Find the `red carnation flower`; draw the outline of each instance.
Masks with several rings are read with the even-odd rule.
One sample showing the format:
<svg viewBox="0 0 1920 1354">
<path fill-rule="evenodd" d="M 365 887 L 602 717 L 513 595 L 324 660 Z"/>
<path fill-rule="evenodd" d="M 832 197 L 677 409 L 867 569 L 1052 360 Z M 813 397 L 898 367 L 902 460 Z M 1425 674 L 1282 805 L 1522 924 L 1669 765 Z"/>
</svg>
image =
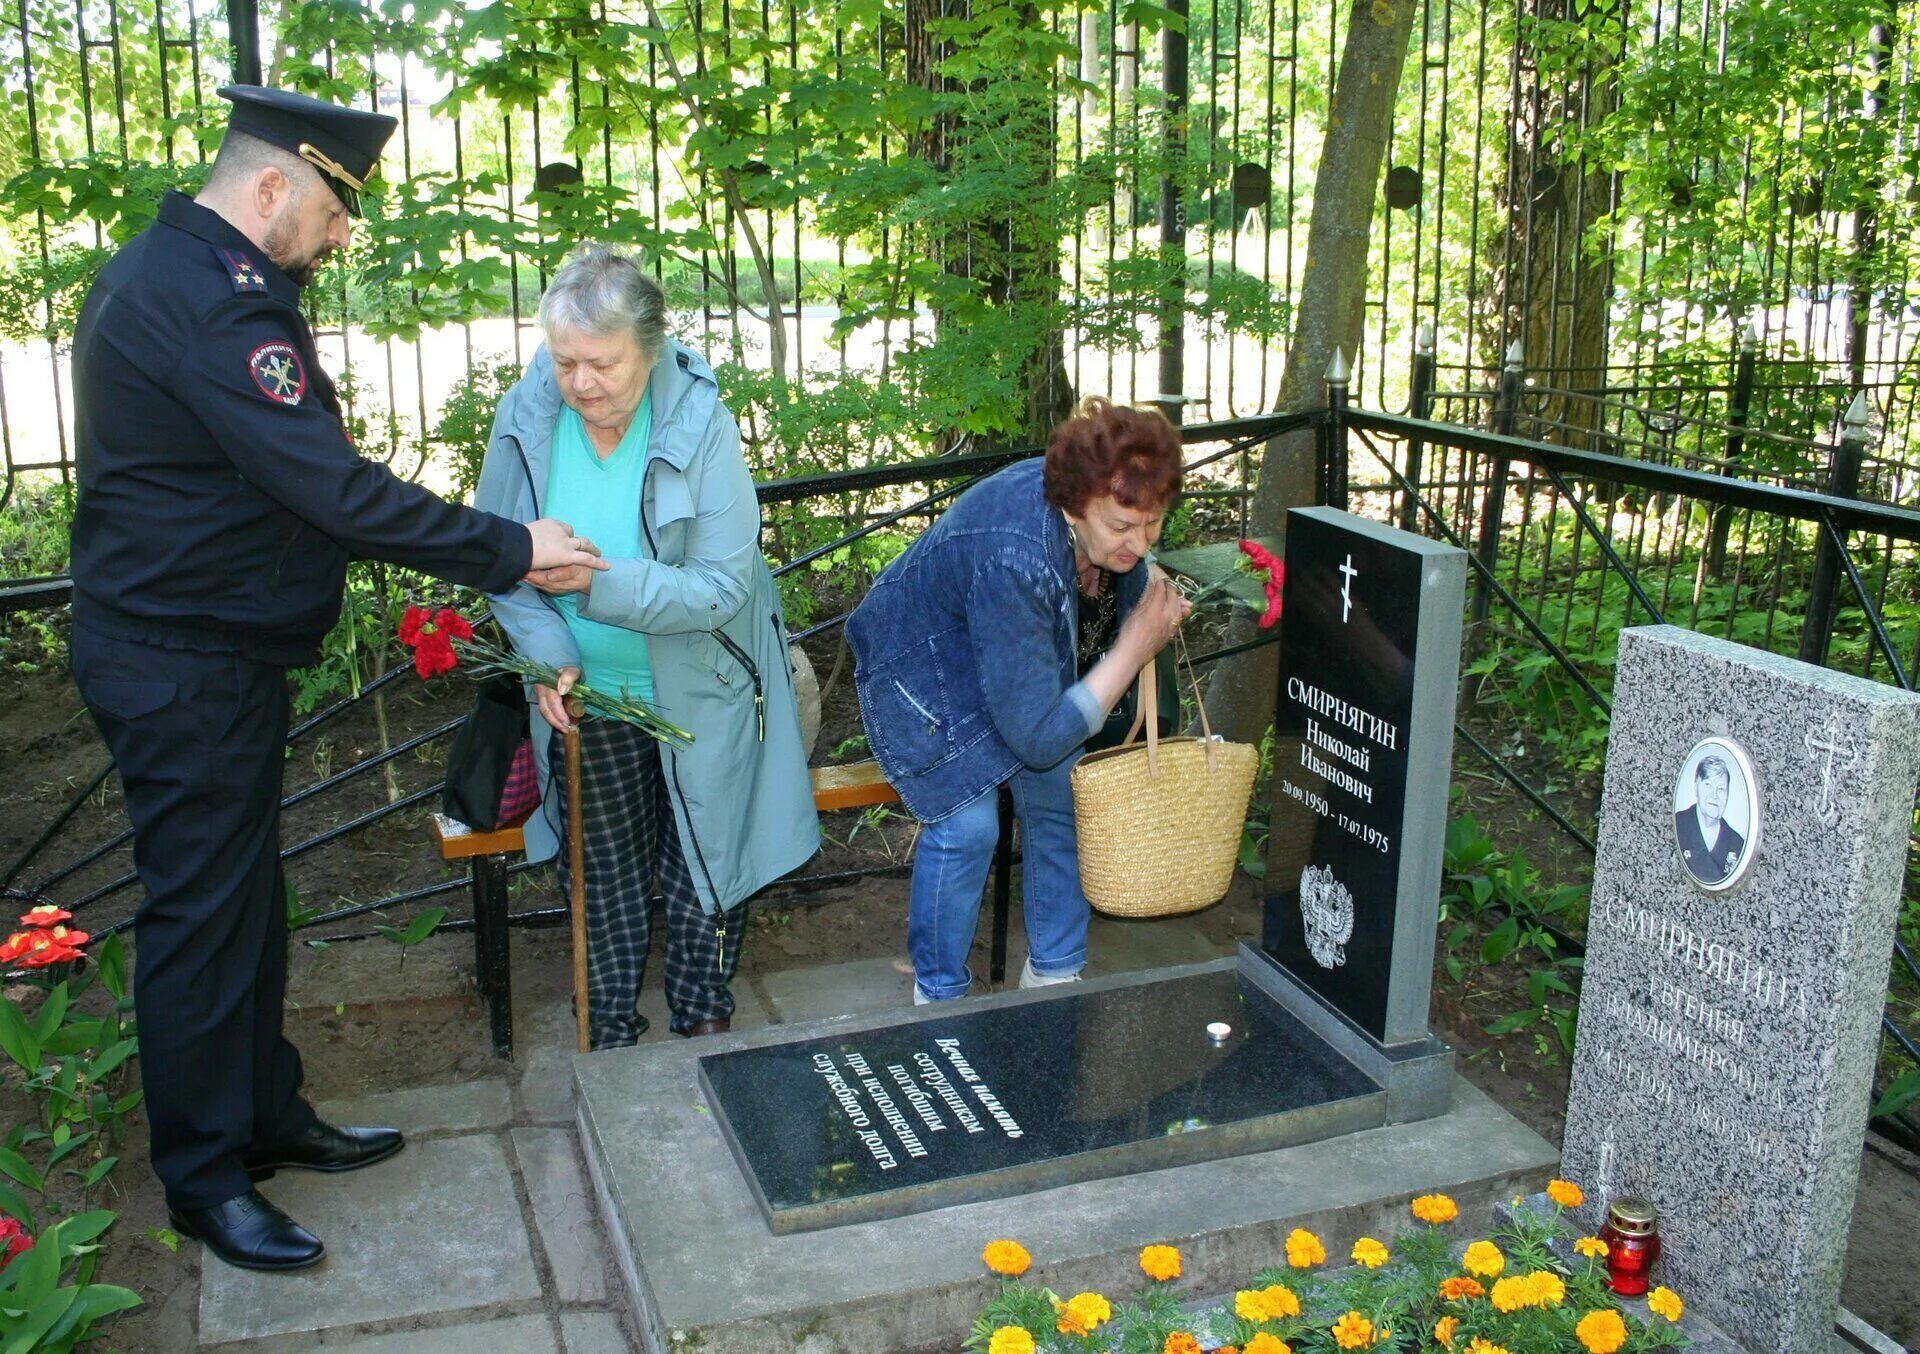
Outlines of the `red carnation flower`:
<svg viewBox="0 0 1920 1354">
<path fill-rule="evenodd" d="M 437 631 L 422 636 L 414 651 L 414 664 L 416 672 L 423 680 L 454 669 L 459 663 L 452 649 L 451 638 L 443 631 Z"/>
<path fill-rule="evenodd" d="M 445 607 L 433 613 L 421 606 L 409 606 L 404 613 L 397 633 L 403 645 L 413 650 L 415 671 L 422 680 L 456 669 L 459 660 L 452 647 L 454 640 L 470 640 L 473 636 L 473 626 L 455 610 Z"/>
<path fill-rule="evenodd" d="M 1254 541 L 1243 539 L 1239 542 L 1239 549 L 1247 557 L 1249 571 L 1263 574 L 1263 586 L 1267 604 L 1257 623 L 1260 629 L 1270 628 L 1280 619 L 1282 608 L 1282 589 L 1285 572 L 1284 561 Z"/>
<path fill-rule="evenodd" d="M 398 636 L 403 645 L 409 648 L 417 647 L 431 619 L 431 615 L 426 608 L 416 605 L 411 605 L 406 608 L 398 627 Z"/>
<path fill-rule="evenodd" d="M 20 1254 L 32 1248 L 36 1240 L 26 1233 L 25 1229 L 17 1219 L 10 1217 L 0 1217 L 0 1241 L 5 1245 L 4 1256 L 0 1258 L 0 1269 L 8 1264 Z"/>
</svg>

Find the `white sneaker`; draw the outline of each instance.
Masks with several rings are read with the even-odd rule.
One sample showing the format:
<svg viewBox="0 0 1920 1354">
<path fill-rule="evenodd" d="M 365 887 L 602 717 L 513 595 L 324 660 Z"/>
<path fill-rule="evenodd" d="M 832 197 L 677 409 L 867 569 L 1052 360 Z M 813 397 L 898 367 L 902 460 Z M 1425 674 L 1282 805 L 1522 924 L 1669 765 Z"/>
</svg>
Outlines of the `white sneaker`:
<svg viewBox="0 0 1920 1354">
<path fill-rule="evenodd" d="M 1033 970 L 1030 958 L 1024 964 L 1018 983 L 1019 989 L 1028 989 L 1070 983 L 1080 981 L 1080 973 L 1061 975 L 1042 975 Z"/>
<path fill-rule="evenodd" d="M 926 994 L 916 982 L 913 987 L 913 1003 L 916 1007 L 934 1003 L 934 999 Z"/>
</svg>

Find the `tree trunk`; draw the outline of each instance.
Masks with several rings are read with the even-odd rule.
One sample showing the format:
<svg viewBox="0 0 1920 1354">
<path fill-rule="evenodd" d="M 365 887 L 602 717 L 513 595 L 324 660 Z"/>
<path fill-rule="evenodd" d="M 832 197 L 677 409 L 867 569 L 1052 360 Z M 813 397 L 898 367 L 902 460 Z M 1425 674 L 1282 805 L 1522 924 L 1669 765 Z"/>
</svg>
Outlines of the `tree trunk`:
<svg viewBox="0 0 1920 1354">
<path fill-rule="evenodd" d="M 1336 350 L 1352 361 L 1360 345 L 1368 270 L 1369 242 L 1398 88 L 1416 13 L 1413 0 L 1355 0 L 1349 19 L 1314 195 L 1306 254 L 1290 345 L 1275 408 L 1291 411 L 1325 407 L 1324 376 Z M 1256 742 L 1272 717 L 1278 653 L 1270 646 L 1224 661 L 1209 686 L 1209 710 L 1215 728 L 1233 740 Z M 1315 435 L 1311 430 L 1272 439 L 1263 451 L 1257 491 L 1249 512 L 1249 530 L 1256 535 L 1283 534 L 1287 508 L 1315 502 Z M 1234 640 L 1251 637 L 1251 625 L 1238 620 L 1232 628 Z"/>
<path fill-rule="evenodd" d="M 965 222 L 926 243 L 948 274 L 983 283 L 992 306 L 1046 309 L 1055 316 L 1021 370 L 1022 406 L 1016 440 L 1029 444 L 1042 443 L 1075 402 L 1057 318 L 1062 281 L 1060 251 L 1061 223 L 1035 213 Z M 970 125 L 949 106 L 908 142 L 909 152 L 947 174 L 959 174 L 1003 145 L 1028 158 L 1024 167 L 1034 178 L 1032 200 L 1042 208 L 1053 200 L 1048 188 L 1055 174 L 1056 149 L 1051 98 L 1037 96 L 1005 125 L 986 128 L 994 139 L 975 143 Z M 904 23 L 904 71 L 907 82 L 937 95 L 960 93 L 963 87 L 940 72 L 941 65 L 952 53 L 951 45 L 929 30 L 935 21 L 967 16 L 970 0 L 907 0 Z M 959 449 L 958 432 L 937 439 L 936 453 Z M 1038 28 L 1043 22 L 1036 9 L 1025 8 L 1020 21 Z M 936 327 L 950 322 L 948 316 L 935 312 Z"/>
<path fill-rule="evenodd" d="M 1617 0 L 1599 6 L 1583 0 L 1523 0 L 1521 33 L 1516 50 L 1520 86 L 1510 120 L 1509 169 L 1504 189 L 1506 226 L 1501 284 L 1502 305 L 1493 311 L 1505 332 L 1485 336 L 1485 352 L 1501 354 L 1515 335 L 1522 341 L 1526 374 L 1545 393 L 1531 420 L 1518 423 L 1517 432 L 1585 449 L 1602 426 L 1599 395 L 1606 385 L 1608 304 L 1612 278 L 1610 259 L 1585 247 L 1586 228 L 1610 208 L 1613 181 L 1605 170 L 1585 165 L 1566 151 L 1566 132 L 1593 127 L 1610 112 L 1613 96 L 1611 68 L 1587 68 L 1576 79 L 1543 78 L 1534 66 L 1525 19 L 1567 20 L 1576 5 L 1588 22 L 1618 25 Z"/>
</svg>

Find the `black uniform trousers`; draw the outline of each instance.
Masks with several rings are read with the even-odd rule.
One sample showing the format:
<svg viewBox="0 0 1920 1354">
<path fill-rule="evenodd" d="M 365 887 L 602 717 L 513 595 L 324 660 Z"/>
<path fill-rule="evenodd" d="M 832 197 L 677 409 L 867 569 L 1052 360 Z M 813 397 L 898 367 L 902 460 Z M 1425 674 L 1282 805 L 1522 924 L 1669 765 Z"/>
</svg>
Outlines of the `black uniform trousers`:
<svg viewBox="0 0 1920 1354">
<path fill-rule="evenodd" d="M 300 1096 L 300 1056 L 282 1034 L 288 932 L 278 827 L 288 707 L 284 668 L 232 654 L 177 648 L 106 636 L 76 622 L 70 644 L 75 680 L 118 766 L 134 837 L 135 866 L 147 894 L 135 917 L 135 1000 L 152 1163 L 175 1210 L 212 1206 L 250 1189 L 239 1155 L 249 1144 L 273 1142 L 310 1126 L 316 1117 Z"/>
</svg>

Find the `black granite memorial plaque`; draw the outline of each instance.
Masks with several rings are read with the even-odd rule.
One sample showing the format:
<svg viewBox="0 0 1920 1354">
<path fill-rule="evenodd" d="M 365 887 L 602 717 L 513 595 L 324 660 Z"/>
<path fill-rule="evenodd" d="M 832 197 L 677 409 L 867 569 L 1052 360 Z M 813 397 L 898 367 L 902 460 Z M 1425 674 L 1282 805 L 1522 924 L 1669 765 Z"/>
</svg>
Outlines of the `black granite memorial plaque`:
<svg viewBox="0 0 1920 1354">
<path fill-rule="evenodd" d="M 1385 1097 L 1376 1084 L 1235 970 L 1215 970 L 1003 1006 L 985 1006 L 872 1031 L 710 1055 L 699 1059 L 701 1085 L 772 1230 L 791 1233 L 1289 1145 L 1385 1123 Z"/>
<path fill-rule="evenodd" d="M 1263 950 L 1378 1041 L 1391 1044 L 1425 1037 L 1451 736 L 1451 709 L 1457 681 L 1464 557 L 1460 551 L 1326 508 L 1291 511 L 1287 523 L 1284 616 L 1275 722 L 1275 764 Z"/>
</svg>

